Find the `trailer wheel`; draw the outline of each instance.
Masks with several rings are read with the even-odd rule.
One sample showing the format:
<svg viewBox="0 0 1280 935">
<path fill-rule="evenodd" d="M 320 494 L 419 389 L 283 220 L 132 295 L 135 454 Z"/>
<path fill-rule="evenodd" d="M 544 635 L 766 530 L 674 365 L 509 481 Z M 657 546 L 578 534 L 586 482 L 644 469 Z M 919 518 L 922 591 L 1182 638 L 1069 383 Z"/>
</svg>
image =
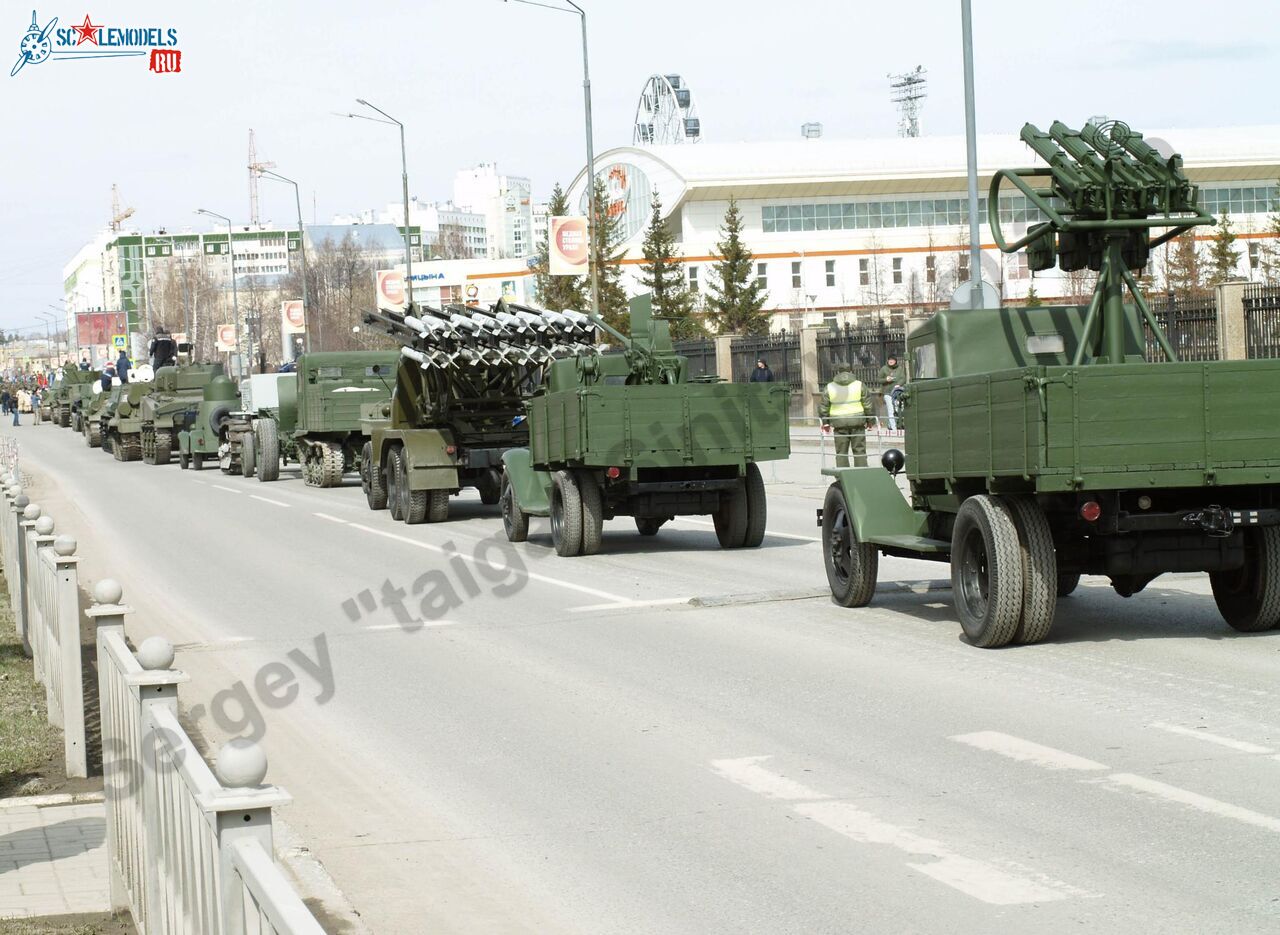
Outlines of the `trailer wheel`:
<svg viewBox="0 0 1280 935">
<path fill-rule="evenodd" d="M 985 494 L 968 498 L 961 506 L 954 524 L 951 557 L 952 582 L 956 608 L 964 633 L 976 647 L 993 648 L 1005 645 L 1013 638 L 1018 628 L 1022 609 L 1022 566 L 1017 529 L 1008 508 L 1000 499 Z"/>
<path fill-rule="evenodd" d="M 595 475 L 588 471 L 575 471 L 575 475 L 582 505 L 582 555 L 598 554 L 601 545 L 603 525 L 603 506 L 602 491 Z"/>
<path fill-rule="evenodd" d="M 564 470 L 554 472 L 550 502 L 550 515 L 553 544 L 558 555 L 568 557 L 579 555 L 582 549 L 582 504 L 576 482 L 571 472 Z"/>
<path fill-rule="evenodd" d="M 255 475 L 256 461 L 256 446 L 254 434 L 250 431 L 240 433 L 240 465 L 242 477 L 251 478 Z"/>
<path fill-rule="evenodd" d="M 839 484 L 834 482 L 828 489 L 824 502 L 822 536 L 824 563 L 829 586 L 835 603 L 845 607 L 861 607 L 870 604 L 875 591 L 878 573 L 878 553 L 873 545 L 858 541 L 849 516 L 846 500 Z"/>
<path fill-rule="evenodd" d="M 513 486 L 504 471 L 502 478 L 500 501 L 504 530 L 510 542 L 527 542 L 529 520 L 529 515 L 520 508 Z"/>
<path fill-rule="evenodd" d="M 280 467 L 280 450 L 277 424 L 272 418 L 255 420 L 254 431 L 257 453 L 257 475 L 260 482 L 274 481 L 278 479 Z"/>
<path fill-rule="evenodd" d="M 722 548 L 739 548 L 744 545 L 748 528 L 748 498 L 745 481 L 740 481 L 732 491 L 722 494 L 720 507 L 713 515 L 714 526 L 719 543 Z"/>
<path fill-rule="evenodd" d="M 1080 573 L 1065 573 L 1059 572 L 1057 579 L 1057 597 L 1067 597 L 1075 591 L 1080 581 L 1081 577 Z"/>
<path fill-rule="evenodd" d="M 404 519 L 404 500 L 401 492 L 406 481 L 402 451 L 398 447 L 391 450 L 388 456 L 388 505 L 392 519 L 398 521 Z"/>
<path fill-rule="evenodd" d="M 381 467 L 373 463 L 372 448 L 371 442 L 366 442 L 363 447 L 361 457 L 361 478 L 368 506 L 372 510 L 381 510 L 387 507 L 388 495 Z"/>
<path fill-rule="evenodd" d="M 1246 555 L 1244 566 L 1240 570 L 1210 573 L 1211 586 L 1215 601 L 1225 621 L 1234 629 L 1241 632 L 1260 632 L 1280 625 L 1280 527 L 1263 527 L 1241 531 L 1245 535 Z"/>
<path fill-rule="evenodd" d="M 664 519 L 652 517 L 635 517 L 635 524 L 640 535 L 645 536 L 653 536 L 657 534 L 665 521 Z"/>
<path fill-rule="evenodd" d="M 1022 565 L 1022 608 L 1018 627 L 1013 638 L 1014 643 L 1029 644 L 1040 642 L 1047 637 L 1052 627 L 1057 601 L 1058 579 L 1056 553 L 1049 524 L 1042 509 L 1032 496 L 1016 496 L 1007 500 L 1018 534 Z"/>
<path fill-rule="evenodd" d="M 755 548 L 761 545 L 765 534 L 767 521 L 767 500 L 764 482 L 758 465 L 753 462 L 746 465 L 745 481 L 747 504 L 747 519 L 744 543 L 744 547 Z"/>
</svg>

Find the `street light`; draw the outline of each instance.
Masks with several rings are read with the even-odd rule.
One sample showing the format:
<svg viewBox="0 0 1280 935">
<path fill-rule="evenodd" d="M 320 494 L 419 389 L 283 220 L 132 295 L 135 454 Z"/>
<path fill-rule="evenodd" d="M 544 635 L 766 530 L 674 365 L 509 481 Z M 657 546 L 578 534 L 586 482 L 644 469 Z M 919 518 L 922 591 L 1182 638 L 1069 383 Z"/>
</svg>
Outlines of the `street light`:
<svg viewBox="0 0 1280 935">
<path fill-rule="evenodd" d="M 240 317 L 238 309 L 238 299 L 236 281 L 236 273 L 234 263 L 234 252 L 231 221 L 228 217 L 203 209 L 197 209 L 196 213 L 201 214 L 225 221 L 228 228 L 228 250 L 230 258 L 231 279 L 233 296 L 233 315 L 236 337 L 237 356 L 242 354 L 240 331 Z M 249 357 L 251 361 L 253 354 L 252 341 L 252 335 L 250 335 Z"/>
<path fill-rule="evenodd" d="M 59 358 L 62 354 L 61 341 L 58 321 L 61 319 L 63 325 L 66 326 L 66 319 L 67 311 L 65 300 L 58 300 L 62 305 L 60 306 L 47 303 L 47 307 L 54 311 L 54 325 L 53 334 L 56 346 L 56 353 Z M 70 342 L 68 333 L 68 352 L 70 352 Z"/>
<path fill-rule="evenodd" d="M 358 103 L 375 111 L 383 116 L 385 120 L 354 113 L 345 114 L 347 118 L 363 119 L 375 122 L 393 124 L 399 127 L 402 156 L 402 178 L 404 209 L 404 233 L 408 305 L 412 309 L 413 301 L 413 286 L 409 204 L 409 194 L 404 127 L 403 123 L 364 99 L 356 99 Z"/>
<path fill-rule="evenodd" d="M 307 286 L 307 266 L 305 248 L 305 237 L 303 227 L 303 219 L 301 211 L 299 187 L 297 182 L 278 173 L 264 169 L 260 169 L 259 174 L 294 186 L 299 230 L 299 248 L 301 256 L 302 284 L 302 302 L 303 308 L 305 349 L 308 354 L 311 350 L 311 329 L 307 314 L 308 297 Z M 408 224 L 406 214 L 406 238 Z"/>
<path fill-rule="evenodd" d="M 587 158 L 588 232 L 590 247 L 591 297 L 593 313 L 599 314 L 599 252 L 594 230 L 597 213 L 595 190 L 595 180 L 591 93 L 588 62 L 587 28 L 585 11 L 573 0 L 564 0 L 572 9 L 531 0 L 515 0 L 515 2 L 559 12 L 575 13 L 580 17 L 581 25 L 584 76 L 583 80 Z"/>
<path fill-rule="evenodd" d="M 50 335 L 50 320 L 56 321 L 56 317 L 49 312 L 37 312 L 37 316 L 44 320 L 44 327 L 46 331 L 46 357 L 49 361 L 49 368 L 54 370 L 53 355 L 51 350 L 52 344 L 52 339 Z"/>
</svg>

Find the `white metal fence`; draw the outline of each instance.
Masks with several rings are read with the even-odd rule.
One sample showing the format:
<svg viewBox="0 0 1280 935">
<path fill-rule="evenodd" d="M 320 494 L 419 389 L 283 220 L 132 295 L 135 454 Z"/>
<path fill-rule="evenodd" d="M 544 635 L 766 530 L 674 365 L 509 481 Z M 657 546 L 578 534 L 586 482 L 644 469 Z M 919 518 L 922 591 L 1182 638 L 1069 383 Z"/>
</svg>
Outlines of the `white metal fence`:
<svg viewBox="0 0 1280 935">
<path fill-rule="evenodd" d="M 109 578 L 96 584 L 88 617 L 94 620 L 112 908 L 129 911 L 141 935 L 323 935 L 323 931 L 274 859 L 272 808 L 290 801 L 285 791 L 264 782 L 268 762 L 260 746 L 235 739 L 218 751 L 216 772 L 210 768 L 179 721 L 177 688 L 188 676 L 173 668 L 173 647 L 160 636 L 145 640 L 135 653 L 126 641 L 121 586 Z M 76 547 L 70 536 L 53 537 L 53 522 L 22 493 L 16 462 L 0 447 L 0 482 L 4 486 L 0 513 L 0 548 L 18 631 L 33 659 L 36 677 L 46 688 L 50 721 L 62 727 L 67 737 L 67 772 L 74 777 L 87 775 Z"/>
</svg>

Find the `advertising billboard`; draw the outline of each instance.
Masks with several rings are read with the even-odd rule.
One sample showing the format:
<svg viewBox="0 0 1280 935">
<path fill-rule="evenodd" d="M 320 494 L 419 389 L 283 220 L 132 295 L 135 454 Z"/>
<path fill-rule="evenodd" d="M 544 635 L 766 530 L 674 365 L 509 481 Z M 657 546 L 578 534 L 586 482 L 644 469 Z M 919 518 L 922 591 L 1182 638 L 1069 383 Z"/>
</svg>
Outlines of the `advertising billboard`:
<svg viewBox="0 0 1280 935">
<path fill-rule="evenodd" d="M 112 344 L 112 336 L 126 332 L 126 320 L 124 311 L 115 312 L 82 312 L 76 314 L 76 344 L 80 349 Z"/>
<path fill-rule="evenodd" d="M 549 273 L 554 276 L 575 275 L 585 275 L 588 271 L 588 225 L 586 216 L 554 216 L 549 218 Z"/>
</svg>

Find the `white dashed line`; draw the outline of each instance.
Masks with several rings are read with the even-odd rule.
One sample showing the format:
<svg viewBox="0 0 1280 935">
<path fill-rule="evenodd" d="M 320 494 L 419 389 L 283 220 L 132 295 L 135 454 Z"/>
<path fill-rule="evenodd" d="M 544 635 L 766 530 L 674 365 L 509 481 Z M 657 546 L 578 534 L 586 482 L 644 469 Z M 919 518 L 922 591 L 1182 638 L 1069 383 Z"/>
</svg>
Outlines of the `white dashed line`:
<svg viewBox="0 0 1280 935">
<path fill-rule="evenodd" d="M 340 524 L 348 524 L 348 521 L 320 512 L 313 512 L 313 515 L 319 518 L 332 522 Z M 359 529 L 363 527 L 355 527 Z M 356 524 L 350 524 L 354 526 Z"/>
<path fill-rule="evenodd" d="M 291 505 L 282 501 L 275 500 L 257 495 L 249 494 L 250 498 L 253 499 L 280 507 L 289 508 Z"/>
<path fill-rule="evenodd" d="M 1255 754 L 1270 754 L 1274 752 L 1271 748 L 1210 733 L 1202 730 L 1161 722 L 1152 722 L 1149 727 L 1180 735 L 1194 738 L 1246 753 Z"/>
<path fill-rule="evenodd" d="M 1045 768 L 1059 770 L 1102 771 L 1110 768 L 1091 760 L 995 731 L 983 731 L 962 735 L 952 736 L 952 740 L 1023 762 L 1029 762 Z"/>
<path fill-rule="evenodd" d="M 712 761 L 711 768 L 725 778 L 751 791 L 769 798 L 784 800 L 822 800 L 831 798 L 795 781 L 762 768 L 759 764 L 773 758 L 767 755 Z"/>
<path fill-rule="evenodd" d="M 236 489 L 217 484 L 213 484 L 209 485 L 217 489 L 222 490 L 234 494 L 238 494 L 242 491 Z"/>
<path fill-rule="evenodd" d="M 1137 775 L 1125 773 L 1116 773 L 1106 778 L 1108 782 L 1149 794 L 1165 800 L 1190 807 L 1208 814 L 1231 819 L 1280 834 L 1280 820 L 1254 811 Z"/>
<path fill-rule="evenodd" d="M 783 538 L 811 542 L 821 542 L 820 537 L 807 536 L 766 530 L 765 537 Z M 675 521 L 677 524 L 686 523 L 709 527 L 714 527 L 714 522 L 692 518 L 687 516 L 678 516 Z"/>
<path fill-rule="evenodd" d="M 436 621 L 420 621 L 416 623 L 403 625 L 398 623 L 367 625 L 361 628 L 366 631 L 383 631 L 403 629 L 409 632 L 426 627 L 439 627 L 456 625 L 457 621 L 451 621 L 440 620 Z"/>
<path fill-rule="evenodd" d="M 622 600 L 615 602 L 571 607 L 566 610 L 571 613 L 598 612 L 623 609 L 633 609 L 688 604 L 692 598 L 686 597 L 649 600 Z"/>
</svg>

